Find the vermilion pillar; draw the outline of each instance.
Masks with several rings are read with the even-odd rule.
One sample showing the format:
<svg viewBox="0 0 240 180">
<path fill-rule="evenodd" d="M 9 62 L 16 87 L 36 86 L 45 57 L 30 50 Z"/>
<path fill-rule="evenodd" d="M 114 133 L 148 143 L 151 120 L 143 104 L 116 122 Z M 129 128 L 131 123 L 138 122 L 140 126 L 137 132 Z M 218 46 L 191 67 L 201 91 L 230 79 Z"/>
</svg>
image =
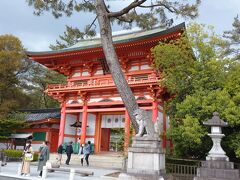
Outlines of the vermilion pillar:
<svg viewBox="0 0 240 180">
<path fill-rule="evenodd" d="M 155 123 L 157 119 L 158 115 L 158 104 L 157 100 L 154 100 L 152 103 L 152 109 L 153 107 L 152 112 L 152 121 Z"/>
<path fill-rule="evenodd" d="M 81 144 L 85 144 L 86 136 L 87 121 L 87 103 L 84 103 L 83 108 L 82 116 L 82 120 L 81 135 Z"/>
<path fill-rule="evenodd" d="M 58 146 L 62 144 L 64 141 L 64 132 L 65 128 L 66 116 L 66 106 L 65 102 L 66 101 L 62 102 L 61 107 L 61 117 L 60 121 L 59 134 Z"/>
<path fill-rule="evenodd" d="M 128 146 L 129 148 L 130 138 L 130 117 L 126 109 L 125 112 L 125 127 L 124 142 L 124 152 L 127 152 Z"/>
</svg>

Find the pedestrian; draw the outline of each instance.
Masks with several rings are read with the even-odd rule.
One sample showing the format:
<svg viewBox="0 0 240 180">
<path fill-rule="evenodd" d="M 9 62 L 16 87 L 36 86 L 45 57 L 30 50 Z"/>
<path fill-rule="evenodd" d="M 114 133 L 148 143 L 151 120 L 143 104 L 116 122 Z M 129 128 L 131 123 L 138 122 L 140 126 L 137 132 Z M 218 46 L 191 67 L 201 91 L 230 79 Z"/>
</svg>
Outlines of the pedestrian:
<svg viewBox="0 0 240 180">
<path fill-rule="evenodd" d="M 30 163 L 33 159 L 33 153 L 34 155 L 33 149 L 31 145 L 31 141 L 29 139 L 26 143 L 23 153 L 23 160 L 22 164 L 21 175 L 26 176 L 30 176 Z"/>
<path fill-rule="evenodd" d="M 40 177 L 42 177 L 43 166 L 46 166 L 46 163 L 49 159 L 49 146 L 48 148 L 49 143 L 50 142 L 47 141 L 43 142 L 43 144 L 40 148 L 38 163 L 38 171 L 40 171 L 39 176 Z"/>
<path fill-rule="evenodd" d="M 80 156 L 81 162 L 82 167 L 83 166 L 84 152 L 84 145 L 83 143 L 80 147 L 78 155 Z"/>
<path fill-rule="evenodd" d="M 58 151 L 58 162 L 61 166 L 62 155 L 64 150 L 62 143 L 58 148 L 57 153 Z"/>
<path fill-rule="evenodd" d="M 71 155 L 73 152 L 72 142 L 73 143 L 72 141 L 70 142 L 69 143 L 66 147 L 66 152 L 67 156 L 66 165 L 70 165 L 69 164 L 71 158 Z"/>
<path fill-rule="evenodd" d="M 89 156 L 91 153 L 91 141 L 88 141 L 87 145 L 84 147 L 84 155 L 87 165 L 88 167 L 89 165 L 89 160 L 88 162 Z"/>
</svg>

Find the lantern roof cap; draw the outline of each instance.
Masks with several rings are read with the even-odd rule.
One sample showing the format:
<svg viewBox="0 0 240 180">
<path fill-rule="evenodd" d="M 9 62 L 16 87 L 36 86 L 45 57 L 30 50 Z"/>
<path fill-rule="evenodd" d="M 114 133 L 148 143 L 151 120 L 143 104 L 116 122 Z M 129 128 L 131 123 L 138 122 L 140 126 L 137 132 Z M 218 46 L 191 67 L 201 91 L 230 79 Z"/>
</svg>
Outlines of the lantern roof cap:
<svg viewBox="0 0 240 180">
<path fill-rule="evenodd" d="M 220 119 L 219 114 L 218 112 L 214 112 L 213 115 L 213 117 L 207 121 L 202 123 L 205 125 L 210 126 L 218 126 L 223 127 L 228 125 L 228 123 L 223 121 L 224 120 Z"/>
</svg>

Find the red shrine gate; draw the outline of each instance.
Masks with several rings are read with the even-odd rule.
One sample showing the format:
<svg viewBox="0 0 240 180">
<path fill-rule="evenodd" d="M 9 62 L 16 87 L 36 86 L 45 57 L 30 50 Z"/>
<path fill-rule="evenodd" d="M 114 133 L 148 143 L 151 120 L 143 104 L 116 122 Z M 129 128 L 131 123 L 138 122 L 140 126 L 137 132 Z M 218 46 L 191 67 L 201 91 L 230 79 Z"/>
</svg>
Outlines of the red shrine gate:
<svg viewBox="0 0 240 180">
<path fill-rule="evenodd" d="M 67 84 L 49 85 L 46 91 L 48 95 L 58 100 L 61 104 L 61 116 L 59 132 L 59 144 L 69 141 L 76 141 L 80 137 L 82 144 L 89 140 L 94 144 L 95 152 L 105 151 L 109 150 L 109 122 L 112 127 L 124 128 L 125 136 L 125 147 L 128 147 L 130 136 L 130 119 L 113 81 L 104 57 L 100 39 L 95 39 L 83 40 L 72 47 L 60 50 L 45 52 L 27 52 L 29 58 L 49 68 L 67 76 Z M 165 148 L 167 141 L 166 139 L 167 119 L 163 108 L 164 102 L 170 98 L 165 89 L 160 86 L 158 82 L 161 78 L 157 69 L 153 66 L 154 62 L 151 53 L 151 48 L 157 45 L 161 41 L 171 40 L 179 37 L 185 28 L 184 22 L 176 26 L 166 30 L 162 30 L 158 28 L 147 31 L 134 32 L 113 37 L 115 48 L 123 71 L 126 79 L 134 94 L 138 104 L 142 108 L 149 111 L 152 115 L 153 122 L 158 118 L 162 124 L 163 147 Z M 69 126 L 77 121 L 81 122 L 81 130 Z M 111 115 L 119 115 L 119 118 L 106 118 Z"/>
</svg>

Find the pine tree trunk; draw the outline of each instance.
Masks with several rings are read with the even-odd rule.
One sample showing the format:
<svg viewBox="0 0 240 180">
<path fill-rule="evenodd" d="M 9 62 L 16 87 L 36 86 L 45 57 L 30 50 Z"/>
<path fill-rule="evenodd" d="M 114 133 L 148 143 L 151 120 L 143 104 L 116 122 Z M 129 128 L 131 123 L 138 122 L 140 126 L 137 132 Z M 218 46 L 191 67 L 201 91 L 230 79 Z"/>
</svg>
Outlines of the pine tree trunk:
<svg viewBox="0 0 240 180">
<path fill-rule="evenodd" d="M 112 36 L 112 31 L 111 27 L 110 20 L 107 14 L 106 7 L 104 0 L 96 0 L 96 11 L 98 16 L 98 20 L 100 29 L 101 40 L 105 57 L 111 73 L 114 82 L 121 97 L 126 108 L 128 112 L 133 126 L 136 132 L 138 132 L 138 125 L 135 118 L 134 113 L 139 107 L 136 101 L 135 97 L 126 80 L 123 73 L 120 65 L 118 59 L 116 52 L 113 45 Z M 142 116 L 146 119 L 148 117 Z"/>
</svg>

